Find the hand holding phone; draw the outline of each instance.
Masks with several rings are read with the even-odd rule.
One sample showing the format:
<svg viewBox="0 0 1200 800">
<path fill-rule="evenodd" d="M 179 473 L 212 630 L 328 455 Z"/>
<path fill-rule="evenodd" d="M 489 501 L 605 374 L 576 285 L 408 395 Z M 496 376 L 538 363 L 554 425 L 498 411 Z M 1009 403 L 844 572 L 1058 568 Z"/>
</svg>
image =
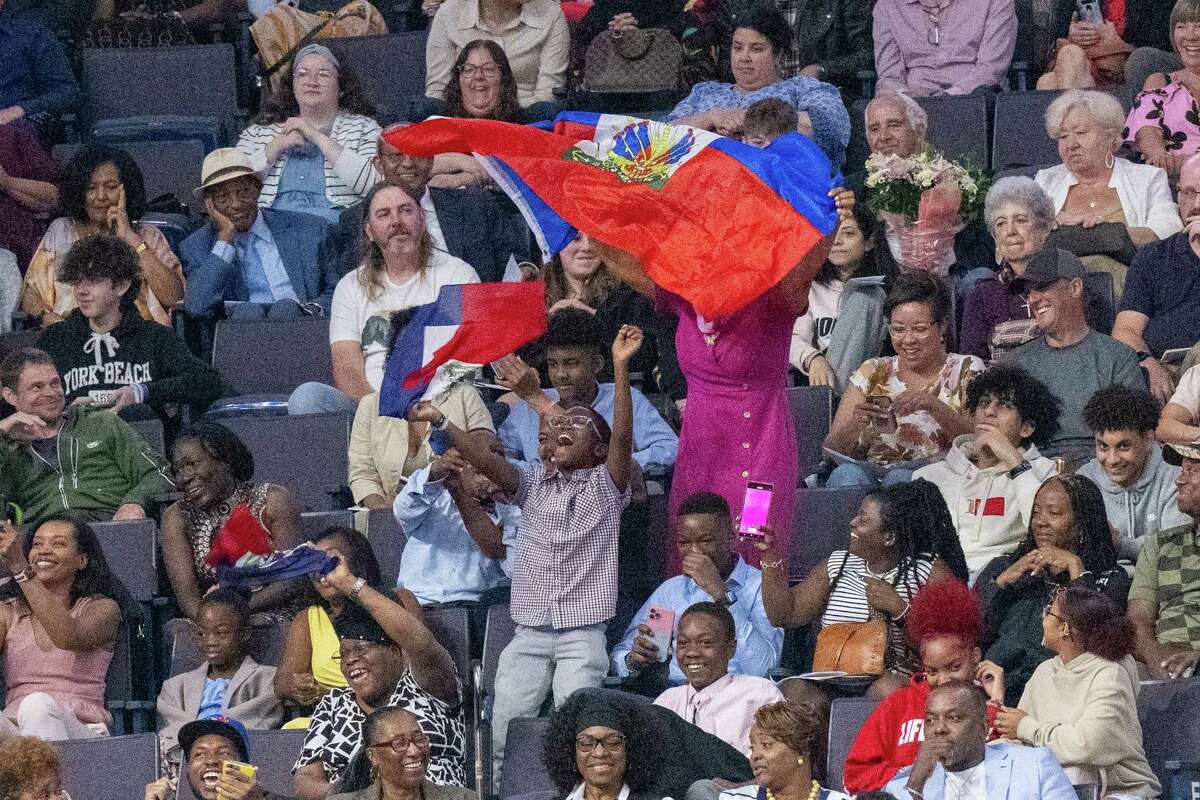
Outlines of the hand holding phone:
<svg viewBox="0 0 1200 800">
<path fill-rule="evenodd" d="M 761 539 L 764 535 L 762 528 L 767 525 L 773 491 L 773 484 L 750 481 L 747 485 L 740 517 L 738 534 L 741 539 Z"/>
<path fill-rule="evenodd" d="M 651 638 L 657 648 L 658 661 L 668 661 L 670 654 L 670 647 L 674 628 L 675 612 L 669 608 L 651 607 L 648 613 L 647 626 L 652 632 Z"/>
</svg>

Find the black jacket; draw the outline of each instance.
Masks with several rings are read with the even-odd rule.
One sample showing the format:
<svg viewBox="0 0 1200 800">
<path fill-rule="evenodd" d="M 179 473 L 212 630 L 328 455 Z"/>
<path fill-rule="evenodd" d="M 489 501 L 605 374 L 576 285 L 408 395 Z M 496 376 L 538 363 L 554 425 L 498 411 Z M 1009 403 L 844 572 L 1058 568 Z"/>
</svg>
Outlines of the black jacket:
<svg viewBox="0 0 1200 800">
<path fill-rule="evenodd" d="M 92 390 L 108 390 L 135 383 L 145 384 L 148 389 L 147 403 L 158 413 L 169 403 L 179 403 L 204 408 L 226 393 L 226 387 L 217 371 L 192 354 L 170 328 L 141 318 L 136 312 L 124 313 L 120 322 L 111 332 L 111 341 L 94 338 L 87 320 L 77 308 L 62 321 L 47 328 L 38 339 L 37 346 L 51 355 L 61 375 L 68 402 L 87 395 Z"/>
<path fill-rule="evenodd" d="M 430 188 L 430 193 L 448 252 L 471 265 L 484 283 L 502 281 L 510 256 L 519 262 L 531 259 L 529 231 L 521 220 L 506 212 L 491 191 L 480 189 L 446 189 Z M 343 276 L 358 267 L 362 256 L 362 233 L 365 210 L 363 203 L 358 203 L 342 211 L 338 225 L 330 226 L 328 243 L 336 253 L 335 265 L 338 276 Z"/>
<path fill-rule="evenodd" d="M 797 15 L 800 65 L 819 63 L 825 70 L 822 80 L 835 84 L 857 95 L 862 89 L 855 74 L 860 70 L 873 70 L 874 58 L 871 4 L 863 0 L 796 0 L 800 9 Z"/>
</svg>

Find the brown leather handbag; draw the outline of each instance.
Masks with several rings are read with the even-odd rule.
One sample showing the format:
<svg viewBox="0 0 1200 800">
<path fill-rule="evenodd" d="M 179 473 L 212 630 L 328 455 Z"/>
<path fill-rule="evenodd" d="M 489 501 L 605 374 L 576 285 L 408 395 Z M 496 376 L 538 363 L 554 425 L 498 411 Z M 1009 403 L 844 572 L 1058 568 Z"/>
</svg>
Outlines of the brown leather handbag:
<svg viewBox="0 0 1200 800">
<path fill-rule="evenodd" d="M 657 27 L 621 32 L 605 31 L 595 37 L 587 49 L 581 89 L 591 93 L 639 93 L 678 90 L 683 59 L 682 46 L 669 31 Z"/>
<path fill-rule="evenodd" d="M 812 668 L 814 672 L 842 671 L 850 675 L 882 675 L 885 671 L 885 658 L 889 641 L 888 623 L 884 620 L 872 620 L 862 623 L 839 623 L 826 626 L 818 633 Z"/>
</svg>

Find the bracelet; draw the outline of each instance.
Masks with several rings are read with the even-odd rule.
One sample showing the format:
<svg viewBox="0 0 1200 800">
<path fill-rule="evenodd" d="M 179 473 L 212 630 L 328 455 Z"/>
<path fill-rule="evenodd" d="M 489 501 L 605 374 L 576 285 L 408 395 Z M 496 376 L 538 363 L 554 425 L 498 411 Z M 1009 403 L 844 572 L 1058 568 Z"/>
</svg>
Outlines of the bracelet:
<svg viewBox="0 0 1200 800">
<path fill-rule="evenodd" d="M 904 610 L 900 614 L 895 616 L 892 618 L 895 623 L 901 620 L 906 616 L 910 609 L 910 604 L 906 601 Z"/>
<path fill-rule="evenodd" d="M 441 415 L 441 420 L 431 426 L 438 431 L 445 431 L 450 423 L 448 416 L 444 413 L 439 412 Z"/>
<path fill-rule="evenodd" d="M 924 796 L 920 791 L 910 788 L 906 786 L 905 789 L 914 800 L 924 800 Z"/>
<path fill-rule="evenodd" d="M 367 583 L 366 579 L 359 576 L 356 580 L 350 592 L 351 596 L 357 599 L 360 593 Z"/>
<path fill-rule="evenodd" d="M 771 562 L 766 562 L 760 561 L 760 570 L 764 571 L 768 569 L 776 569 L 782 566 L 784 561 L 781 557 L 775 561 Z"/>
<path fill-rule="evenodd" d="M 11 576 L 14 582 L 18 584 L 22 584 L 28 581 L 32 576 L 29 568 L 16 573 Z"/>
</svg>

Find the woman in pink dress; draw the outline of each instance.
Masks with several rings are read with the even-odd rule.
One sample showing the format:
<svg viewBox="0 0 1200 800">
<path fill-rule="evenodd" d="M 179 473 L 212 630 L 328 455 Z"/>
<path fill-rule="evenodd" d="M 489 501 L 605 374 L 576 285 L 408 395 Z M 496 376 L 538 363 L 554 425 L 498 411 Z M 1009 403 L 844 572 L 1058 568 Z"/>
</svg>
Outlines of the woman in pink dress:
<svg viewBox="0 0 1200 800">
<path fill-rule="evenodd" d="M 1195 49 L 1200 43 L 1200 20 L 1178 3 L 1171 19 L 1171 39 L 1183 68 L 1173 73 L 1156 73 L 1147 78 L 1142 91 L 1136 98 L 1128 115 L 1124 135 L 1125 141 L 1140 153 L 1144 162 L 1165 169 L 1174 182 L 1184 161 L 1200 149 L 1200 105 L 1196 102 L 1200 92 L 1200 53 Z"/>
</svg>

